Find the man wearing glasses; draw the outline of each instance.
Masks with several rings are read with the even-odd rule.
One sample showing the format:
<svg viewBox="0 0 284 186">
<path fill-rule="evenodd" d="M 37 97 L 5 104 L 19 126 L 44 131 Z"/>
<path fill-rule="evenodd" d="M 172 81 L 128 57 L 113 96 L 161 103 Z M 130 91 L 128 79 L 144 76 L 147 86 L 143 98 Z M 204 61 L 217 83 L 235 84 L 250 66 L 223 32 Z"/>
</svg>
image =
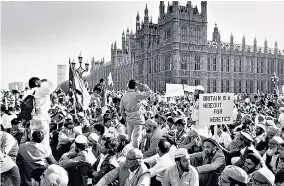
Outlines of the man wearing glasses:
<svg viewBox="0 0 284 186">
<path fill-rule="evenodd" d="M 142 160 L 143 156 L 142 152 L 139 149 L 135 148 L 134 149 L 130 149 L 127 154 L 125 163 L 121 163 L 120 166 L 114 169 L 101 178 L 99 182 L 95 185 L 98 186 L 104 186 L 109 184 L 115 181 L 116 180 L 118 180 L 118 186 L 150 186 L 150 174 L 148 169 Z"/>
</svg>

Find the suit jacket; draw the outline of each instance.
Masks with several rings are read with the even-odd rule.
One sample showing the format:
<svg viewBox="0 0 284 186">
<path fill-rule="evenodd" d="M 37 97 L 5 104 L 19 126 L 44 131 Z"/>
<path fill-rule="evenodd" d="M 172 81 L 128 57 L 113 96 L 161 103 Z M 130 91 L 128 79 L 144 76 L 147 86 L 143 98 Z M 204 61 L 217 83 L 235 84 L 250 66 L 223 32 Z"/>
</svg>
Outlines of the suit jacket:
<svg viewBox="0 0 284 186">
<path fill-rule="evenodd" d="M 150 186 L 150 183 L 151 177 L 149 172 L 148 169 L 144 163 L 142 163 L 135 174 L 132 178 L 127 184 L 126 182 L 128 177 L 130 173 L 128 169 L 128 168 L 125 167 L 125 163 L 121 163 L 120 166 L 111 171 L 101 178 L 101 179 L 97 184 L 96 186 L 104 186 L 109 184 L 115 180 L 118 179 L 118 186 Z"/>
<path fill-rule="evenodd" d="M 100 161 L 100 155 L 97 160 L 93 165 L 90 170 L 88 177 L 93 179 L 93 184 L 95 184 L 107 173 L 119 166 L 118 162 L 117 161 L 115 156 L 112 156 L 108 155 L 102 163 L 101 166 L 100 170 L 96 176 L 94 178 L 92 174 L 95 170 L 96 171 Z"/>
<path fill-rule="evenodd" d="M 157 150 L 159 140 L 162 138 L 162 134 L 160 130 L 160 128 L 158 128 L 153 132 L 153 136 L 152 134 L 150 141 L 150 145 L 148 149 L 147 148 L 145 152 L 143 152 L 144 159 L 145 158 L 150 157 L 156 154 L 157 152 L 156 148 Z"/>
</svg>

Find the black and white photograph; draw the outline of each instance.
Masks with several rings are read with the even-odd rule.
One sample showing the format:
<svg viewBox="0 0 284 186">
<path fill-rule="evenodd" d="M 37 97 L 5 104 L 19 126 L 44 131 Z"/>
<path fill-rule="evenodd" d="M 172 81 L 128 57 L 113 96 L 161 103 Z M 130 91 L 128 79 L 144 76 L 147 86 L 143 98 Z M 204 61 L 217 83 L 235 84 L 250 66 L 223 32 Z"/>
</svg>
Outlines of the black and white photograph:
<svg viewBox="0 0 284 186">
<path fill-rule="evenodd" d="M 284 186 L 284 24 L 284 1 L 135 1 L 1 1 L 1 60 L 0 107 L 0 170 L 1 186 Z"/>
</svg>

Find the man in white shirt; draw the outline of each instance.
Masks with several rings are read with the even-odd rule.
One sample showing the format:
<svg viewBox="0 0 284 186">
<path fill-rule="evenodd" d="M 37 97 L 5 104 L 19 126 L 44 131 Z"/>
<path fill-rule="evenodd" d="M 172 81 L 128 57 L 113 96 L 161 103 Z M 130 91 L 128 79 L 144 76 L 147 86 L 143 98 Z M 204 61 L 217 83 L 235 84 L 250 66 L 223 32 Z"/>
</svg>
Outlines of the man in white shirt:
<svg viewBox="0 0 284 186">
<path fill-rule="evenodd" d="M 40 79 L 36 77 L 32 77 L 29 81 L 29 85 L 30 89 L 31 90 L 27 91 L 25 96 L 29 95 L 34 94 L 35 100 L 35 115 L 34 113 L 33 118 L 30 122 L 30 125 L 31 133 L 36 130 L 41 130 L 44 134 L 44 138 L 41 143 L 45 146 L 46 150 L 50 152 L 51 154 L 51 150 L 49 140 L 49 135 L 50 127 L 49 129 L 50 117 L 48 113 L 48 112 L 51 107 L 50 95 L 55 89 L 56 88 L 53 83 L 50 82 L 46 80 L 40 80 Z"/>
<path fill-rule="evenodd" d="M 152 163 L 156 164 L 150 168 L 149 171 L 151 175 L 152 179 L 151 180 L 151 185 L 160 186 L 162 185 L 162 180 L 164 173 L 166 170 L 167 169 L 175 164 L 174 160 L 172 159 L 170 154 L 169 152 L 171 147 L 171 143 L 166 139 L 161 139 L 158 143 L 158 150 L 157 148 L 158 154 L 157 152 L 158 158 L 157 156 L 153 156 L 149 158 L 144 159 L 144 163 L 154 164 Z M 151 160 L 152 158 L 152 162 Z"/>
</svg>

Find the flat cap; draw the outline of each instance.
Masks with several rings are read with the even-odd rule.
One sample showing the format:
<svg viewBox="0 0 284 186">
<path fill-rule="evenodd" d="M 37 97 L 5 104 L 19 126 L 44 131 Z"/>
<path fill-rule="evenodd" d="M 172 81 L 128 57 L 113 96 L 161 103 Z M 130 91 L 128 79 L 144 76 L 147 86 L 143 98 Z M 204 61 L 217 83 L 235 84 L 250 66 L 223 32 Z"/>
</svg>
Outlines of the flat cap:
<svg viewBox="0 0 284 186">
<path fill-rule="evenodd" d="M 216 146 L 220 146 L 219 145 L 216 141 L 211 138 L 205 138 L 203 141 L 203 143 L 206 142 L 206 141 L 211 143 Z"/>
</svg>

